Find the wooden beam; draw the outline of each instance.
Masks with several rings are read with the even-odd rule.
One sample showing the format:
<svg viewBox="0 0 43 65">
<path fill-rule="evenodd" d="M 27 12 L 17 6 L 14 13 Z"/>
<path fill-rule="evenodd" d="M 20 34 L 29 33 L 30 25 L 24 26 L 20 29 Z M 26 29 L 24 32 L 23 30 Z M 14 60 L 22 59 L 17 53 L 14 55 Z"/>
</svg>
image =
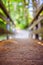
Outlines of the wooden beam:
<svg viewBox="0 0 43 65">
<path fill-rule="evenodd" d="M 14 24 L 14 23 L 11 18 L 8 11 L 7 10 L 5 6 L 2 1 L 3 0 L 0 0 L 0 7 L 6 15 L 7 17 L 7 19 L 8 17 L 13 24 Z"/>
<path fill-rule="evenodd" d="M 6 23 L 10 24 L 10 20 L 6 19 L 8 18 L 2 15 L 4 14 L 0 13 L 0 18 L 4 20 Z"/>
<path fill-rule="evenodd" d="M 11 32 L 5 29 L 1 28 L 0 29 L 0 35 L 9 34 L 13 34 L 13 32 Z"/>
<path fill-rule="evenodd" d="M 39 22 L 41 22 L 42 19 L 43 21 L 43 16 L 36 21 L 34 21 L 34 22 L 29 28 L 30 30 L 34 28 Z"/>
<path fill-rule="evenodd" d="M 39 33 L 43 34 L 43 27 L 42 27 L 37 30 L 33 30 L 33 33 L 36 34 L 41 34 Z"/>
<path fill-rule="evenodd" d="M 36 15 L 32 21 L 30 25 L 33 24 L 33 23 L 39 15 L 43 9 L 43 3 L 39 8 L 37 13 L 36 14 Z"/>
</svg>

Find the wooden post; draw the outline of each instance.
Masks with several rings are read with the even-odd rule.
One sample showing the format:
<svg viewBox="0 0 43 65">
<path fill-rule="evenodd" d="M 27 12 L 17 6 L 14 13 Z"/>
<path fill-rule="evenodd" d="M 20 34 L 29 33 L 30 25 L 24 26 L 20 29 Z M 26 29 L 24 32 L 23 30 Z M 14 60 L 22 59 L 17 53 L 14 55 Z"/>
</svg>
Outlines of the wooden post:
<svg viewBox="0 0 43 65">
<path fill-rule="evenodd" d="M 9 32 L 10 28 L 10 24 L 8 22 L 6 25 L 6 28 Z M 7 34 L 7 39 L 9 39 L 9 34 Z M 9 17 L 7 20 L 9 21 Z"/>
</svg>

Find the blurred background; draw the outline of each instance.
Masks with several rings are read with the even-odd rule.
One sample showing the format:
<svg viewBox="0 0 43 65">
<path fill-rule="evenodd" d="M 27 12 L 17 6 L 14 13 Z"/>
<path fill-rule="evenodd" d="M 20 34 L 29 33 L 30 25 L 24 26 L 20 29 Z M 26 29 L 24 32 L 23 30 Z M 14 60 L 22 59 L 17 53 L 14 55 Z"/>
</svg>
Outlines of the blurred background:
<svg viewBox="0 0 43 65">
<path fill-rule="evenodd" d="M 43 0 L 0 0 L 0 40 L 3 40 L 3 39 L 13 38 L 14 37 L 14 38 L 21 38 L 22 37 L 22 38 L 29 38 L 29 37 L 41 39 L 40 40 L 43 39 Z M 41 18 L 41 19 L 40 18 Z M 39 19 L 40 19 L 40 20 Z M 41 28 L 41 29 L 40 29 Z M 38 29 L 38 30 L 37 29 Z M 40 32 L 41 31 L 41 32 Z"/>
</svg>

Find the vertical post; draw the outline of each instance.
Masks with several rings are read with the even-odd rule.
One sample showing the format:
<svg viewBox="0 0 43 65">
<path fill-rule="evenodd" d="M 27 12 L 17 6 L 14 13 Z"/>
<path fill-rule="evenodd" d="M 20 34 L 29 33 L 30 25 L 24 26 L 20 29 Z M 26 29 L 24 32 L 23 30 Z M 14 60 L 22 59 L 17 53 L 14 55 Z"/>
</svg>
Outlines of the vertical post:
<svg viewBox="0 0 43 65">
<path fill-rule="evenodd" d="M 39 36 L 37 35 L 39 34 L 36 34 L 36 38 L 37 40 Z M 36 31 L 38 28 L 38 23 L 36 26 Z"/>
<path fill-rule="evenodd" d="M 6 24 L 6 28 L 9 32 L 10 27 L 9 23 Z M 7 39 L 9 39 L 9 35 L 7 33 Z M 9 17 L 8 20 L 9 22 Z"/>
<path fill-rule="evenodd" d="M 38 29 L 41 28 L 41 23 L 39 21 L 38 28 Z M 39 40 L 43 39 L 41 37 L 41 32 L 39 35 Z"/>
<path fill-rule="evenodd" d="M 33 33 L 33 39 L 37 38 L 36 37 L 35 33 L 34 35 Z M 32 29 L 35 31 L 36 30 L 36 26 Z"/>
<path fill-rule="evenodd" d="M 34 18 L 37 12 L 38 2 L 37 0 L 32 0 L 33 6 L 33 16 Z M 38 34 L 33 34 L 34 39 L 38 39 Z M 37 30 L 38 29 L 38 25 L 37 24 L 34 28 L 34 30 Z M 36 18 L 36 22 L 37 20 L 39 18 Z"/>
</svg>

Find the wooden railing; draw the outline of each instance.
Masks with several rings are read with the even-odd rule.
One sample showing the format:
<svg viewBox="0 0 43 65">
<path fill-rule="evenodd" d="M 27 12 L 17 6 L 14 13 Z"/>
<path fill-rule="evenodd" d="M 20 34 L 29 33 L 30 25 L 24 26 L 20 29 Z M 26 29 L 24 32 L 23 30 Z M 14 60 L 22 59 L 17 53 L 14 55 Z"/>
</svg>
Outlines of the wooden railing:
<svg viewBox="0 0 43 65">
<path fill-rule="evenodd" d="M 6 22 L 6 26 L 8 24 L 10 24 L 10 22 L 14 25 L 15 25 L 9 14 L 9 13 L 6 8 L 2 1 L 3 0 L 0 0 L 0 7 L 3 12 L 4 12 L 5 16 L 0 12 L 0 18 Z M 7 34 L 12 34 L 14 33 L 10 31 L 1 27 L 0 30 L 0 35 Z"/>
<path fill-rule="evenodd" d="M 43 4 L 42 4 L 37 11 L 37 12 L 33 20 L 32 20 L 30 25 L 32 25 L 36 19 L 37 19 L 41 12 L 42 10 L 43 12 Z"/>
<path fill-rule="evenodd" d="M 7 22 L 5 23 L 8 24 L 6 23 L 10 24 L 10 20 L 8 20 L 6 16 L 4 16 L 1 12 L 0 14 L 0 18 L 4 20 L 3 21 Z"/>
<path fill-rule="evenodd" d="M 43 27 L 40 28 L 36 30 L 33 30 L 33 28 L 41 22 L 42 19 L 43 21 L 43 14 L 42 17 L 39 18 L 39 16 L 41 12 L 42 10 L 43 12 L 43 3 L 39 8 L 37 13 L 36 14 L 36 15 L 32 21 L 32 23 L 30 25 L 29 30 L 32 30 L 35 34 L 42 33 L 43 33 L 43 29 L 42 31 Z M 40 31 L 41 31 L 41 32 L 40 33 Z"/>
<path fill-rule="evenodd" d="M 35 36 L 35 38 L 40 39 L 40 40 L 43 40 L 43 23 L 42 22 L 43 22 L 43 15 L 41 17 L 40 14 L 43 11 L 43 4 L 39 7 L 38 12 L 36 13 L 36 15 L 32 21 L 32 23 L 30 24 L 30 26 L 29 26 L 29 30 L 32 30 L 33 38 Z M 42 23 L 42 24 L 41 24 Z M 40 24 L 40 25 L 39 24 Z"/>
<path fill-rule="evenodd" d="M 9 14 L 9 13 L 6 8 L 2 1 L 3 0 L 0 0 L 0 7 L 3 11 L 7 17 L 8 19 L 9 17 L 10 23 L 11 21 L 13 25 L 14 23 Z"/>
<path fill-rule="evenodd" d="M 39 18 L 38 20 L 34 21 L 34 22 L 29 28 L 30 30 L 34 28 L 39 22 L 41 22 L 42 19 L 43 21 L 43 17 Z"/>
</svg>

